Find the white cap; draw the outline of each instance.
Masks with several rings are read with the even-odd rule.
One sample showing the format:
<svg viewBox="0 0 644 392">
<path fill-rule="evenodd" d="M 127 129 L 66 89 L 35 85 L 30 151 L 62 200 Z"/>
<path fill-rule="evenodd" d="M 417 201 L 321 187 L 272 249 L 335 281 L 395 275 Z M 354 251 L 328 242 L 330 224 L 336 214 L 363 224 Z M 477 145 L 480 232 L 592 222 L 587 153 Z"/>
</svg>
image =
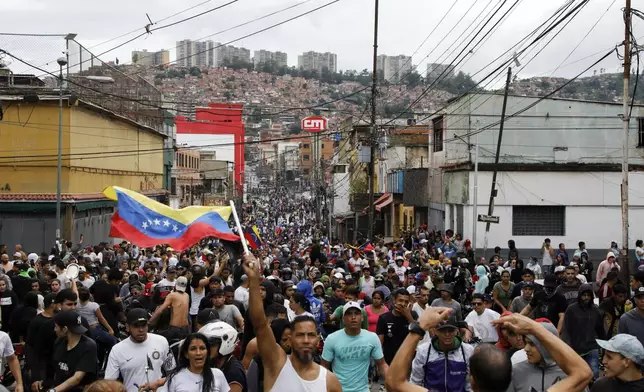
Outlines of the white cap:
<svg viewBox="0 0 644 392">
<path fill-rule="evenodd" d="M 362 308 L 361 306 L 358 302 L 353 301 L 346 303 L 343 307 L 343 317 L 349 309 L 354 308 L 359 309 L 361 312 Z"/>
<path fill-rule="evenodd" d="M 28 260 L 32 262 L 36 262 L 39 258 L 38 254 L 34 253 L 30 253 L 27 258 Z"/>
<path fill-rule="evenodd" d="M 175 285 L 176 292 L 177 291 L 185 292 L 187 288 L 188 284 L 187 278 L 183 276 L 181 276 L 176 280 Z"/>
<path fill-rule="evenodd" d="M 409 294 L 414 294 L 416 290 L 416 286 L 412 285 L 411 285 L 406 289 Z"/>
<path fill-rule="evenodd" d="M 334 276 L 333 274 L 334 278 L 339 279 L 345 278 L 344 277 L 341 273 L 337 272 L 339 273 L 335 273 Z"/>
</svg>

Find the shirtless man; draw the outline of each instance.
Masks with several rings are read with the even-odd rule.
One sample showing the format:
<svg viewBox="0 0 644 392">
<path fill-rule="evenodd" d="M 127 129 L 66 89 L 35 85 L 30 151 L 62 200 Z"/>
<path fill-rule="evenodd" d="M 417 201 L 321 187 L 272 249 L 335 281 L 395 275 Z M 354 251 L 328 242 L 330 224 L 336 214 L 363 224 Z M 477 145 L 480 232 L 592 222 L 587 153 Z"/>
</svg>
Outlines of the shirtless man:
<svg viewBox="0 0 644 392">
<path fill-rule="evenodd" d="M 264 312 L 260 289 L 260 280 L 257 268 L 258 262 L 253 255 L 246 255 L 244 259 L 244 270 L 249 279 L 249 315 L 256 332 L 258 349 L 264 365 L 264 390 L 280 392 L 287 390 L 291 392 L 321 392 L 325 391 L 340 392 L 342 388 L 336 376 L 331 372 L 317 364 L 313 360 L 313 353 L 319 342 L 319 337 L 317 333 L 317 326 L 313 318 L 301 317 L 296 318 L 292 324 L 291 355 L 287 355 L 276 341 Z"/>
<path fill-rule="evenodd" d="M 151 317 L 150 322 L 152 322 L 161 315 L 164 310 L 168 309 L 172 309 L 170 324 L 168 329 L 156 332 L 165 337 L 170 342 L 185 339 L 190 332 L 188 317 L 189 307 L 190 301 L 189 296 L 186 292 L 188 282 L 185 277 L 179 277 L 176 281 L 174 291 L 166 296 L 163 304 L 159 306 Z"/>
</svg>

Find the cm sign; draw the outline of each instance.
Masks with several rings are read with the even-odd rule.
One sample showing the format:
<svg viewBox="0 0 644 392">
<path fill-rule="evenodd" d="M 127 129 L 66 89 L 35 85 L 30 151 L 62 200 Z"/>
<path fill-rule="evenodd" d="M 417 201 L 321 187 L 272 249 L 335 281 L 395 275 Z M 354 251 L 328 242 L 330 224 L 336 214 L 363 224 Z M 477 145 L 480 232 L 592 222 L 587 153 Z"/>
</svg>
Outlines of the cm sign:
<svg viewBox="0 0 644 392">
<path fill-rule="evenodd" d="M 302 130 L 314 133 L 321 132 L 327 129 L 328 119 L 321 117 L 312 116 L 304 118 L 301 122 L 301 126 Z"/>
</svg>

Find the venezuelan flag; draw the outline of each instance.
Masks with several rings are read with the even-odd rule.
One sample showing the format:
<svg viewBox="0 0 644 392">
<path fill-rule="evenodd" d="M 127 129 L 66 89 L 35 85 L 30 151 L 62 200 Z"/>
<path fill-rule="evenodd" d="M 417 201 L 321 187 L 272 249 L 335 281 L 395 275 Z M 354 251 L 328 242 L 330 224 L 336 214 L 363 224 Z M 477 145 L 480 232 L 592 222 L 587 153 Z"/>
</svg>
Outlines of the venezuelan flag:
<svg viewBox="0 0 644 392">
<path fill-rule="evenodd" d="M 186 249 L 195 244 L 205 237 L 210 236 L 229 241 L 240 241 L 240 237 L 232 232 L 227 222 L 232 211 L 232 207 L 212 207 L 192 206 L 177 210 L 171 208 L 136 192 L 123 188 L 114 186 L 106 188 L 103 192 L 106 197 L 117 202 L 117 211 L 112 218 L 110 236 L 125 239 L 142 247 L 152 247 L 159 244 L 166 244 L 177 249 Z"/>
<path fill-rule="evenodd" d="M 256 226 L 253 226 L 253 227 L 245 229 L 244 232 L 244 236 L 251 249 L 255 250 L 261 247 L 262 243 L 261 239 L 259 236 L 259 234 Z"/>
</svg>

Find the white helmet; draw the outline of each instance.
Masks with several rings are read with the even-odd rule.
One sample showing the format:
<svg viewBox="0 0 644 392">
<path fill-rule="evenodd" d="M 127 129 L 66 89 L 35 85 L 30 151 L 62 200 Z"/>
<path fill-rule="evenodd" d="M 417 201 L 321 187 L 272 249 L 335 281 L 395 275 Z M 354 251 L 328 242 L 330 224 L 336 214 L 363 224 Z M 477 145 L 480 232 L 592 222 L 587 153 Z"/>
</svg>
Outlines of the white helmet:
<svg viewBox="0 0 644 392">
<path fill-rule="evenodd" d="M 210 342 L 213 339 L 220 341 L 219 353 L 222 355 L 229 355 L 234 351 L 238 338 L 238 334 L 236 330 L 226 322 L 220 321 L 205 324 L 198 332 L 206 336 Z"/>
</svg>

